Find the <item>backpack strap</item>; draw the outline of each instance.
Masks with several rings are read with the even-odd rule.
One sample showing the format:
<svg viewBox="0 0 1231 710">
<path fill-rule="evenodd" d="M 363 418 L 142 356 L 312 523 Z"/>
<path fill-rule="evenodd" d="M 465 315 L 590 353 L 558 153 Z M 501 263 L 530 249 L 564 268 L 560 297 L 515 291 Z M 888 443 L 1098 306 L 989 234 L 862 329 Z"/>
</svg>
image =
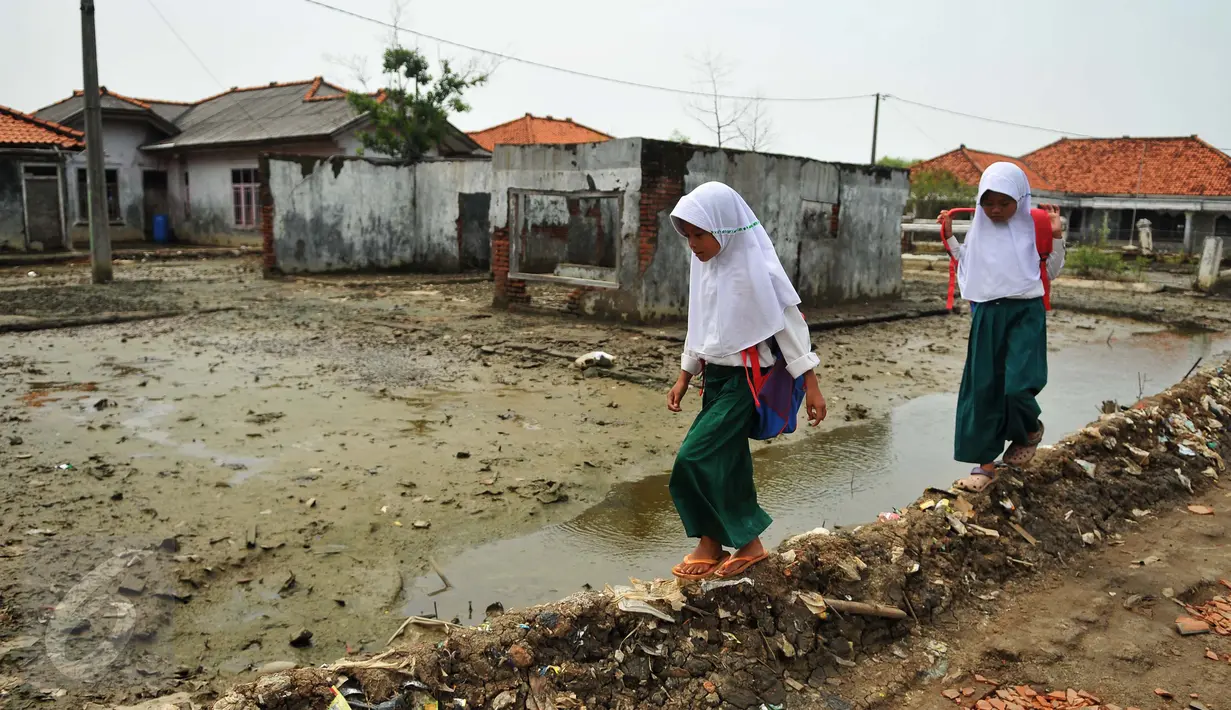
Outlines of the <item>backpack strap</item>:
<svg viewBox="0 0 1231 710">
<path fill-rule="evenodd" d="M 747 381 L 754 400 L 755 406 L 759 409 L 761 405 L 760 402 L 759 394 L 764 384 L 765 378 L 761 372 L 757 348 L 755 345 L 741 352 L 741 360 L 744 366 Z"/>
<path fill-rule="evenodd" d="M 1051 228 L 1050 217 L 1045 209 L 1033 208 L 1031 212 L 1035 230 L 1036 249 L 1040 260 L 1040 275 L 1044 288 L 1044 305 L 1046 310 L 1051 310 L 1050 285 L 1050 278 L 1047 268 L 1047 262 L 1052 253 L 1054 237 Z"/>
</svg>

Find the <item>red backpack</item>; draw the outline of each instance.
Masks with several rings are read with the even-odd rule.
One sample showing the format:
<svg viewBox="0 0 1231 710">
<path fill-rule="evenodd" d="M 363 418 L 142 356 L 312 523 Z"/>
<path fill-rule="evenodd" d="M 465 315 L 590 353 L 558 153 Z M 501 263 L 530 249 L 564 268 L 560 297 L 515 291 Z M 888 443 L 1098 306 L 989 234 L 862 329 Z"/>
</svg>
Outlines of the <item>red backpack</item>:
<svg viewBox="0 0 1231 710">
<path fill-rule="evenodd" d="M 1031 215 L 1035 230 L 1036 247 L 1040 260 L 1040 274 L 1044 289 L 1044 305 L 1047 310 L 1051 310 L 1050 293 L 1050 280 L 1047 268 L 1047 261 L 1053 250 L 1053 235 L 1049 215 L 1044 209 L 1032 208 Z M 955 255 L 949 250 L 948 239 L 952 234 L 952 217 L 957 214 L 974 214 L 975 208 L 956 208 L 941 212 L 941 240 L 950 257 L 949 268 L 949 279 L 946 306 L 951 311 L 954 306 L 958 263 Z"/>
</svg>

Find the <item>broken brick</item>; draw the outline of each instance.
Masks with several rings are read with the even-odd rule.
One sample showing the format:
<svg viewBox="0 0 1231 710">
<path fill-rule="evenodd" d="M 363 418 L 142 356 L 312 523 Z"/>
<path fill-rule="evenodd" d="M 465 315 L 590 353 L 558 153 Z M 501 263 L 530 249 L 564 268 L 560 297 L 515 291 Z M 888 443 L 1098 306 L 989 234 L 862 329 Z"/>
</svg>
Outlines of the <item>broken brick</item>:
<svg viewBox="0 0 1231 710">
<path fill-rule="evenodd" d="M 1205 621 L 1186 616 L 1177 617 L 1175 622 L 1177 630 L 1182 636 L 1187 636 L 1210 633 L 1210 625 Z"/>
<path fill-rule="evenodd" d="M 1205 653 L 1206 658 L 1211 659 L 1209 660 L 1219 661 L 1220 659 L 1217 653 L 1209 649 L 1207 649 Z"/>
<path fill-rule="evenodd" d="M 942 692 L 943 696 L 951 700 L 957 700 L 961 694 L 959 690 L 953 689 L 947 689 Z"/>
<path fill-rule="evenodd" d="M 1082 699 L 1076 690 L 1069 688 L 1066 692 L 1066 701 L 1071 705 L 1078 705 Z"/>
<path fill-rule="evenodd" d="M 994 698 L 990 700 L 991 706 L 996 710 L 1005 710 L 1006 705 L 1003 699 L 998 698 Z"/>
<path fill-rule="evenodd" d="M 975 706 L 977 710 L 994 710 L 994 705 L 986 699 L 982 699 L 977 702 Z"/>
<path fill-rule="evenodd" d="M 1154 694 L 1162 698 L 1167 699 L 1171 699 L 1174 697 L 1173 694 L 1166 690 L 1161 688 L 1157 688 L 1154 690 Z"/>
<path fill-rule="evenodd" d="M 1032 698 L 1038 695 L 1038 694 L 1034 689 L 1029 686 L 1016 686 L 1015 691 L 1020 695 L 1027 698 Z"/>
<path fill-rule="evenodd" d="M 1190 505 L 1186 508 L 1192 513 L 1198 515 L 1213 515 L 1214 511 L 1212 507 L 1201 505 Z"/>
<path fill-rule="evenodd" d="M 970 697 L 975 693 L 975 689 L 971 687 L 961 689 L 961 694 L 966 697 Z"/>
<path fill-rule="evenodd" d="M 1049 692 L 1048 697 L 1057 700 L 1067 700 L 1067 694 L 1063 691 L 1054 691 L 1050 693 Z"/>
</svg>

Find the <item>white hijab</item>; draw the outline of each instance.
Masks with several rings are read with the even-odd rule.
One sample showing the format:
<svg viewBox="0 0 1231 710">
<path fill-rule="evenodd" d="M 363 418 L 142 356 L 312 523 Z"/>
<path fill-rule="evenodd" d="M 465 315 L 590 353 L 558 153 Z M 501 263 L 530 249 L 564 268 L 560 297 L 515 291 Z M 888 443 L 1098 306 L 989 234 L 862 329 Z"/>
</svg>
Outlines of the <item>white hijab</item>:
<svg viewBox="0 0 1231 710">
<path fill-rule="evenodd" d="M 688 322 L 686 349 L 701 357 L 718 358 L 734 355 L 769 339 L 785 327 L 784 310 L 800 303 L 800 299 L 783 268 L 767 233 L 743 198 L 729 186 L 714 181 L 699 186 L 681 199 L 671 214 L 672 224 L 682 237 L 684 233 L 681 222 L 687 222 L 714 235 L 720 245 L 720 253 L 704 264 L 694 254 L 691 259 Z"/>
<path fill-rule="evenodd" d="M 1034 223 L 1030 213 L 1031 207 L 1030 187 L 1026 175 L 1016 164 L 998 161 L 984 171 L 979 184 L 974 219 L 966 238 L 959 263 L 958 276 L 962 298 L 979 303 L 1005 298 L 1020 297 L 1039 289 L 1041 279 L 1039 256 L 1036 247 Z M 997 224 L 986 214 L 979 202 L 988 189 L 1017 199 L 1017 212 L 1005 223 Z"/>
</svg>

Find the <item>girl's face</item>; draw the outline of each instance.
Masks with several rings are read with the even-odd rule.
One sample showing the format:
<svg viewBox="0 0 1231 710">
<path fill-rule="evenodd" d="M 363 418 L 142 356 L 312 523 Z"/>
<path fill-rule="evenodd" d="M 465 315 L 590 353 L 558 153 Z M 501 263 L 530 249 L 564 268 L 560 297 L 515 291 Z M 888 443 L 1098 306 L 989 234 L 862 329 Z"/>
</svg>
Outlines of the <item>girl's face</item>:
<svg viewBox="0 0 1231 710">
<path fill-rule="evenodd" d="M 719 254 L 721 246 L 716 238 L 710 233 L 688 222 L 682 222 L 683 231 L 687 238 L 690 249 L 702 263 L 707 262 Z"/>
<path fill-rule="evenodd" d="M 1017 201 L 1008 195 L 989 190 L 983 194 L 980 205 L 991 220 L 996 223 L 1004 223 L 1014 216 L 1017 210 Z"/>
</svg>

